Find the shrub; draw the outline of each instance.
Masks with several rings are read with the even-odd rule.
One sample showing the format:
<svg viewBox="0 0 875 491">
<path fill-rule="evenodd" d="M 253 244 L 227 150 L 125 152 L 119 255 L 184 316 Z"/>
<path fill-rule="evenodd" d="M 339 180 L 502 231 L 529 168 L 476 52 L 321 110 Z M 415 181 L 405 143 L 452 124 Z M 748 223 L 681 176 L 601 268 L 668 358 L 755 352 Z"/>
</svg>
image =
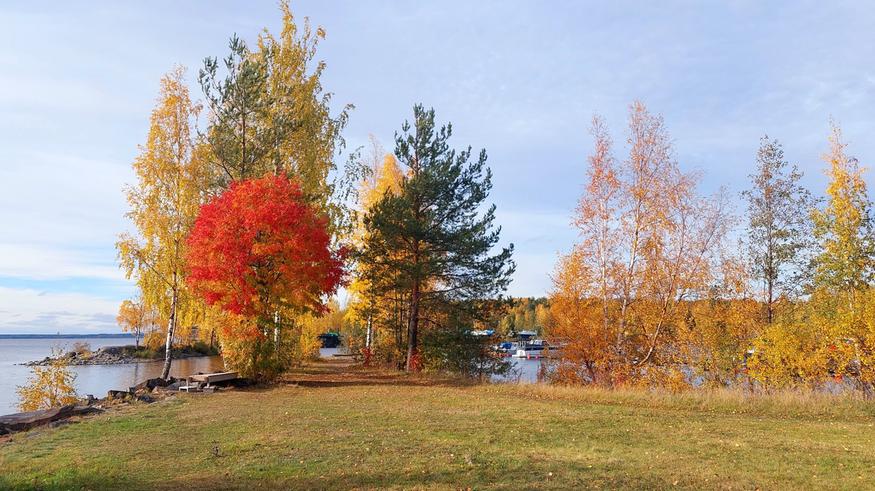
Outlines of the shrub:
<svg viewBox="0 0 875 491">
<path fill-rule="evenodd" d="M 16 390 L 21 400 L 19 406 L 22 411 L 31 411 L 62 406 L 75 403 L 78 398 L 74 385 L 76 376 L 70 369 L 66 358 L 62 356 L 62 350 L 55 348 L 52 352 L 52 360 L 47 366 L 33 366 L 31 376 L 25 385 L 18 386 Z"/>
<path fill-rule="evenodd" d="M 500 357 L 493 347 L 496 341 L 491 336 L 476 336 L 471 334 L 471 329 L 458 324 L 449 328 L 428 330 L 424 333 L 422 344 L 422 356 L 425 367 L 433 370 L 453 372 L 464 376 L 481 380 L 494 375 L 506 375 L 512 366 L 507 359 Z"/>
</svg>

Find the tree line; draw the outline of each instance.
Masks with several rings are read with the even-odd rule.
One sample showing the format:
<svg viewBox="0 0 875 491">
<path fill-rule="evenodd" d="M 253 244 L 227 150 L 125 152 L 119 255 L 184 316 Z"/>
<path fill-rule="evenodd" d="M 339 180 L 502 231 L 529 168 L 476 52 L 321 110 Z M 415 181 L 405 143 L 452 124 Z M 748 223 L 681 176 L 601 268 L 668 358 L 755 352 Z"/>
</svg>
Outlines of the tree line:
<svg viewBox="0 0 875 491">
<path fill-rule="evenodd" d="M 348 348 L 363 353 L 366 363 L 380 363 L 406 370 L 445 369 L 480 375 L 508 369 L 490 348 L 498 340 L 471 333 L 490 329 L 504 336 L 531 329 L 549 337 L 558 355 L 547 374 L 557 382 L 608 385 L 644 384 L 675 387 L 743 385 L 755 388 L 840 385 L 871 392 L 875 376 L 875 297 L 870 290 L 875 262 L 870 204 L 859 162 L 849 155 L 837 124 L 833 124 L 825 160 L 830 183 L 821 201 L 801 185 L 802 173 L 786 159 L 779 141 L 763 136 L 748 190 L 741 193 L 747 209 L 743 218 L 734 212 L 726 189 L 707 197 L 697 190 L 702 175 L 681 169 L 663 119 L 638 102 L 631 104 L 623 156 L 618 156 L 605 120 L 594 116 L 586 186 L 572 219 L 580 240 L 557 261 L 550 298 L 509 301 L 502 297 L 514 274 L 513 245 L 503 245 L 489 196 L 493 182 L 486 151 L 452 146 L 452 124 L 439 122 L 434 110 L 419 104 L 395 134 L 393 150 L 387 151 L 373 138 L 370 148 L 347 151 L 342 134 L 353 106 L 332 110 L 332 94 L 322 88 L 325 63 L 315 57 L 325 30 L 295 19 L 287 3 L 281 3 L 283 26 L 278 36 L 263 30 L 252 47 L 234 35 L 225 59 L 207 58 L 197 73 L 201 99 L 192 98 L 182 67 L 164 76 L 146 140 L 133 164 L 137 181 L 126 190 L 135 232 L 121 235 L 117 244 L 121 266 L 138 285 L 138 295 L 121 306 L 118 320 L 126 329 L 149 332 L 148 342 L 165 350 L 165 377 L 169 376 L 174 345 L 197 338 L 219 345 L 228 366 L 252 377 L 270 378 L 318 352 L 317 333 L 342 327 Z M 333 296 L 343 287 L 350 300 L 342 307 Z"/>
<path fill-rule="evenodd" d="M 875 379 L 875 317 L 871 317 L 875 296 L 870 288 L 875 258 L 870 203 L 859 162 L 849 154 L 838 125 L 833 122 L 824 159 L 829 180 L 825 200 L 817 200 L 801 183 L 802 173 L 785 158 L 781 143 L 767 136 L 762 137 L 749 187 L 741 194 L 747 207 L 742 218 L 730 212 L 726 190 L 705 197 L 696 190 L 700 176 L 680 169 L 663 119 L 638 102 L 630 106 L 624 156 L 617 157 L 604 119 L 594 116 L 591 129 L 595 147 L 588 160 L 586 187 L 573 218 L 581 238 L 556 266 L 551 304 L 551 336 L 565 346 L 552 374 L 557 380 L 611 386 L 627 384 L 742 386 L 757 388 L 799 387 L 828 388 L 838 385 L 871 393 Z M 743 229 L 741 244 L 734 241 L 731 232 Z"/>
</svg>

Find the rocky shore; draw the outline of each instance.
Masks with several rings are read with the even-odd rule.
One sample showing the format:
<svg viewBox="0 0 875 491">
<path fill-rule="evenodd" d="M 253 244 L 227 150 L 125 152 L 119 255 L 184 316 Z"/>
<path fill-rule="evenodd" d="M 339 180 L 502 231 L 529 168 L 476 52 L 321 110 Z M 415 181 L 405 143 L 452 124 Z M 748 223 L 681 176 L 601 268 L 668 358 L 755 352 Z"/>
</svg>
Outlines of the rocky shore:
<svg viewBox="0 0 875 491">
<path fill-rule="evenodd" d="M 151 351 L 136 347 L 132 345 L 126 346 L 112 346 L 100 348 L 94 351 L 86 350 L 75 350 L 67 352 L 60 357 L 69 365 L 73 366 L 84 365 L 106 365 L 148 362 L 163 359 L 163 351 Z M 214 350 L 185 347 L 173 350 L 173 358 L 177 359 L 202 356 L 212 356 L 218 353 Z M 27 366 L 47 366 L 59 358 L 47 357 L 41 360 L 32 361 L 23 364 Z"/>
<path fill-rule="evenodd" d="M 0 440 L 14 433 L 45 425 L 58 425 L 65 424 L 80 417 L 101 413 L 122 406 L 135 403 L 144 403 L 149 404 L 174 397 L 186 381 L 182 379 L 172 377 L 166 380 L 159 378 L 148 379 L 126 390 L 109 390 L 105 398 L 95 398 L 90 395 L 74 404 L 66 406 L 5 415 L 0 415 Z M 253 384 L 249 379 L 238 379 L 216 382 L 210 388 L 198 389 L 204 392 L 212 393 L 218 390 L 227 390 L 239 387 L 245 387 Z"/>
</svg>

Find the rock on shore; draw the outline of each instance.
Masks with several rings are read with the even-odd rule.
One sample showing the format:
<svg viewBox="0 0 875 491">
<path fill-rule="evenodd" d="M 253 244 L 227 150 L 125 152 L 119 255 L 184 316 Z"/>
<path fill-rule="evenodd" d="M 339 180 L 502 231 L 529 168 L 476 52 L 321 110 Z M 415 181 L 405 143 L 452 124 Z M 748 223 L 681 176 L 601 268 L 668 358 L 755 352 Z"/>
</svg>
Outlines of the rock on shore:
<svg viewBox="0 0 875 491">
<path fill-rule="evenodd" d="M 61 356 L 67 364 L 72 366 L 83 365 L 106 365 L 145 362 L 163 359 L 163 351 L 152 353 L 131 345 L 125 346 L 111 346 L 99 348 L 95 351 L 70 351 Z M 180 349 L 173 349 L 173 359 L 215 355 L 215 352 L 205 352 L 188 347 Z M 43 359 L 26 363 L 25 366 L 47 366 L 58 358 L 47 357 Z"/>
<path fill-rule="evenodd" d="M 103 410 L 92 406 L 72 405 L 66 406 L 0 416 L 0 435 L 21 431 L 53 422 L 70 418 L 70 417 L 98 413 Z"/>
</svg>

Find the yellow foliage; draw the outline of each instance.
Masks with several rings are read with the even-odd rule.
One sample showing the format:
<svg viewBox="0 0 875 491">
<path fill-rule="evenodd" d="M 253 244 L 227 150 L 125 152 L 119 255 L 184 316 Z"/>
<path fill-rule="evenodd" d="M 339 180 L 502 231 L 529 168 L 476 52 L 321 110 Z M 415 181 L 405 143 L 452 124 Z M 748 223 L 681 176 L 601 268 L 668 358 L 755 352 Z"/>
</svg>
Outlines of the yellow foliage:
<svg viewBox="0 0 875 491">
<path fill-rule="evenodd" d="M 130 210 L 127 215 L 136 228 L 137 234 L 122 234 L 117 244 L 119 260 L 128 278 L 135 278 L 140 291 L 142 308 L 154 316 L 153 324 L 164 330 L 173 329 L 173 338 L 187 338 L 189 330 L 198 323 L 203 312 L 203 304 L 190 293 L 185 283 L 186 268 L 185 259 L 187 237 L 206 195 L 210 180 L 208 167 L 203 159 L 204 147 L 195 145 L 193 129 L 200 110 L 199 106 L 191 101 L 184 76 L 185 70 L 180 67 L 163 77 L 158 102 L 152 113 L 147 140 L 133 164 L 138 183 L 126 189 Z M 157 336 L 150 334 L 146 344 L 155 345 Z"/>
<path fill-rule="evenodd" d="M 687 305 L 692 300 L 708 296 L 714 285 L 722 281 L 722 253 L 729 222 L 722 195 L 710 200 L 696 194 L 696 175 L 682 173 L 674 159 L 669 136 L 661 117 L 650 114 L 643 104 L 636 102 L 629 108 L 629 157 L 620 163 L 613 157 L 611 140 L 601 118 L 593 118 L 592 133 L 595 138 L 595 150 L 589 158 L 588 183 L 579 203 L 574 221 L 581 239 L 570 254 L 560 259 L 554 279 L 554 292 L 550 299 L 554 339 L 567 344 L 562 360 L 577 369 L 562 368 L 565 374 L 573 373 L 574 381 L 613 384 L 632 382 L 636 378 L 676 380 L 678 362 L 675 349 L 679 327 L 687 314 Z"/>
<path fill-rule="evenodd" d="M 350 300 L 346 315 L 346 322 L 365 328 L 370 319 L 373 330 L 372 352 L 383 352 L 385 358 L 394 358 L 393 354 L 400 349 L 398 302 L 388 298 L 378 298 L 370 294 L 372 290 L 366 280 L 362 279 L 362 264 L 356 264 L 357 273 L 349 285 Z M 404 176 L 394 155 L 385 153 L 376 140 L 372 137 L 372 152 L 369 160 L 370 174 L 360 183 L 358 204 L 360 216 L 364 216 L 366 212 L 388 193 L 397 195 L 400 191 Z M 363 223 L 359 223 L 354 238 L 354 244 L 361 244 L 366 240 Z"/>
<path fill-rule="evenodd" d="M 25 385 L 16 388 L 20 399 L 19 407 L 23 411 L 31 411 L 62 406 L 75 403 L 78 398 L 74 387 L 75 375 L 70 370 L 61 350 L 55 348 L 52 353 L 53 360 L 47 366 L 31 366 L 32 374 Z"/>
<path fill-rule="evenodd" d="M 863 174 L 865 169 L 859 166 L 857 160 L 847 155 L 845 150 L 847 146 L 842 140 L 840 128 L 834 124 L 829 139 L 830 151 L 822 157 L 829 165 L 827 175 L 830 179 L 826 192 L 828 200 L 824 211 L 814 211 L 815 235 L 819 240 L 822 251 L 816 262 L 816 282 L 821 286 L 839 289 L 848 295 L 848 301 L 853 302 L 854 291 L 865 288 L 872 278 L 873 266 L 873 247 L 869 211 L 869 203 Z"/>
<path fill-rule="evenodd" d="M 118 314 L 116 320 L 122 331 L 131 333 L 135 335 L 135 344 L 139 346 L 140 338 L 150 337 L 148 344 L 153 344 L 154 349 L 154 337 L 159 338 L 158 345 L 160 345 L 162 334 L 160 332 L 156 334 L 155 330 L 161 330 L 160 325 L 161 324 L 154 309 L 146 306 L 140 298 L 133 300 L 125 300 L 120 304 Z"/>
<path fill-rule="evenodd" d="M 828 166 L 827 204 L 825 210 L 814 212 L 815 236 L 820 242 L 821 251 L 815 262 L 814 288 L 809 298 L 787 314 L 781 321 L 767 328 L 754 344 L 754 352 L 748 361 L 751 377 L 769 387 L 803 386 L 821 387 L 832 379 L 842 383 L 848 377 L 861 388 L 871 391 L 875 376 L 875 329 L 872 318 L 875 313 L 875 296 L 869 286 L 873 267 L 873 250 L 868 198 L 862 168 L 848 155 L 838 126 L 833 124 L 829 141 L 831 150 L 823 157 Z"/>
<path fill-rule="evenodd" d="M 323 27 L 312 28 L 309 18 L 297 23 L 287 0 L 282 0 L 279 5 L 282 13 L 282 29 L 276 36 L 265 29 L 259 36 L 256 50 L 252 56 L 265 66 L 267 78 L 265 90 L 268 98 L 280 103 L 270 105 L 264 113 L 258 115 L 266 127 L 271 128 L 279 121 L 295 121 L 288 133 L 283 135 L 281 143 L 268 149 L 265 155 L 263 168 L 270 168 L 278 173 L 283 172 L 297 179 L 304 193 L 324 210 L 330 212 L 331 186 L 328 178 L 335 165 L 334 160 L 338 145 L 342 145 L 341 132 L 347 121 L 350 105 L 345 106 L 336 117 L 330 114 L 331 93 L 323 93 L 321 77 L 326 66 L 324 62 L 316 59 L 319 42 L 326 36 Z"/>
</svg>

